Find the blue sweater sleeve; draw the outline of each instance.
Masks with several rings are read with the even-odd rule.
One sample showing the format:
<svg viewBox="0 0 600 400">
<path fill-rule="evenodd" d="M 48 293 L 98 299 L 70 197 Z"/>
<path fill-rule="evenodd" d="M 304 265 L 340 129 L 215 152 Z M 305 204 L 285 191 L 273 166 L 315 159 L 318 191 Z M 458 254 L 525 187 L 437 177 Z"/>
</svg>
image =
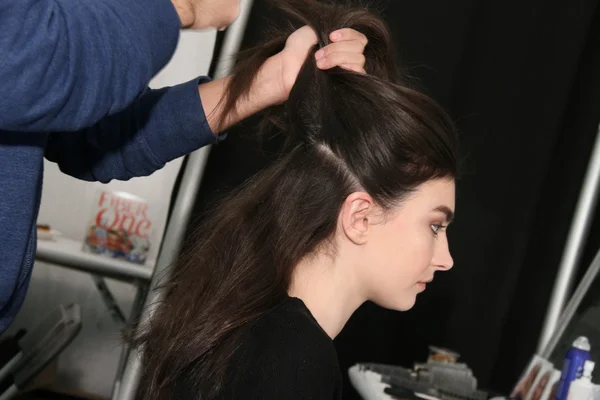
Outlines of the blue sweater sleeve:
<svg viewBox="0 0 600 400">
<path fill-rule="evenodd" d="M 74 131 L 91 126 L 107 115 L 120 111 L 138 96 L 152 78 L 170 59 L 175 49 L 179 35 L 180 21 L 171 0 L 0 0 L 0 111 L 0 130 L 29 132 Z"/>
<path fill-rule="evenodd" d="M 105 118 L 94 126 L 77 133 L 53 133 L 49 135 L 45 156 L 49 160 L 57 163 L 63 172 L 82 180 L 108 182 L 113 179 L 124 180 L 139 176 L 146 176 L 163 167 L 165 163 L 202 147 L 216 142 L 216 137 L 209 127 L 199 96 L 198 85 L 208 78 L 201 78 L 173 87 L 156 90 L 147 90 L 128 107 L 119 113 Z"/>
</svg>

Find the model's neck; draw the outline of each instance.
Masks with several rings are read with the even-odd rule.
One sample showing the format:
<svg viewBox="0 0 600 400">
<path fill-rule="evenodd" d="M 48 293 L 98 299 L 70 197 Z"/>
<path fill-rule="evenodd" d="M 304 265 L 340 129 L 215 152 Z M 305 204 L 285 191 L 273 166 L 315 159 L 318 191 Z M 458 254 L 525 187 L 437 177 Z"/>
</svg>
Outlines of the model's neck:
<svg viewBox="0 0 600 400">
<path fill-rule="evenodd" d="M 301 299 L 315 318 L 321 327 L 332 339 L 337 336 L 353 313 L 365 300 L 360 291 L 360 287 L 349 268 L 344 268 L 343 260 L 335 261 L 327 255 L 319 255 L 302 261 L 296 266 L 292 279 L 292 283 L 288 292 L 290 296 Z"/>
</svg>

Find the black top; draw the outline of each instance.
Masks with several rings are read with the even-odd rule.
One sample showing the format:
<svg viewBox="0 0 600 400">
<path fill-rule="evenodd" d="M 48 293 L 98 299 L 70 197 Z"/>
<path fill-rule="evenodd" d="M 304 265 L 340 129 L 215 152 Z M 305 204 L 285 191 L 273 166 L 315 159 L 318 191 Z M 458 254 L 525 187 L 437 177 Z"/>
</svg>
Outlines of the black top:
<svg viewBox="0 0 600 400">
<path fill-rule="evenodd" d="M 342 380 L 336 352 L 332 341 L 319 325 L 302 301 L 296 298 L 289 298 L 257 320 L 244 335 L 240 346 L 230 364 L 228 376 L 223 389 L 218 399 L 229 400 L 341 400 Z M 181 392 L 179 389 L 177 398 L 182 400 L 201 399 L 199 395 L 188 389 Z"/>
</svg>

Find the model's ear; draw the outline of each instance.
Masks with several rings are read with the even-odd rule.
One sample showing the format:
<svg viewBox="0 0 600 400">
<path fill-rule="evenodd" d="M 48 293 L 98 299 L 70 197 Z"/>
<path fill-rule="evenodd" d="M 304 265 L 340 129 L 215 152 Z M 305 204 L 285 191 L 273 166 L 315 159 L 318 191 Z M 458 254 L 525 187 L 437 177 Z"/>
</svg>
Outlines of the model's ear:
<svg viewBox="0 0 600 400">
<path fill-rule="evenodd" d="M 349 240 L 358 245 L 364 244 L 368 237 L 370 226 L 373 222 L 374 215 L 378 207 L 370 195 L 365 192 L 356 192 L 349 195 L 344 202 L 342 208 L 340 215 L 340 222 L 344 234 Z"/>
</svg>

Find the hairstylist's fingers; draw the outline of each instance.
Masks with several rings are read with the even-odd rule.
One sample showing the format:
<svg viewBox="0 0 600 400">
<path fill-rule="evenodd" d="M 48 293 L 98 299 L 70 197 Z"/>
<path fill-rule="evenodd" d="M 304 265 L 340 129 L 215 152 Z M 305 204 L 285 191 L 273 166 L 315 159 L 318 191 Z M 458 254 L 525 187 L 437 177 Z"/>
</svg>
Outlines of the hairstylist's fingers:
<svg viewBox="0 0 600 400">
<path fill-rule="evenodd" d="M 347 70 L 353 71 L 357 73 L 364 74 L 366 74 L 366 72 L 363 65 L 355 64 L 341 64 L 340 67 Z"/>
<path fill-rule="evenodd" d="M 360 42 L 356 40 L 351 41 L 346 41 L 334 43 L 326 46 L 315 53 L 315 56 L 318 61 L 321 58 L 326 57 L 331 54 L 340 52 L 343 53 L 350 53 L 363 54 L 364 48 Z"/>
<path fill-rule="evenodd" d="M 334 52 L 317 60 L 317 66 L 321 69 L 329 69 L 337 66 L 348 65 L 355 65 L 364 66 L 365 62 L 365 57 L 362 53 L 350 52 Z"/>
<path fill-rule="evenodd" d="M 335 31 L 331 33 L 329 37 L 332 42 L 351 41 L 355 40 L 361 43 L 363 48 L 368 44 L 368 40 L 365 35 L 353 29 L 349 28 L 344 28 Z"/>
</svg>

